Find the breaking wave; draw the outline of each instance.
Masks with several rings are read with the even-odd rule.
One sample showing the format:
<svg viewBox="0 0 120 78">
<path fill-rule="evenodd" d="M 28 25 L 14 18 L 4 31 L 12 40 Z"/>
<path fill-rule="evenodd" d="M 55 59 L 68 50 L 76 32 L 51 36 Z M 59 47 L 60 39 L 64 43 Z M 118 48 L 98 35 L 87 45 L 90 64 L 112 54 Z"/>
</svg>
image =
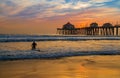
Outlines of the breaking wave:
<svg viewBox="0 0 120 78">
<path fill-rule="evenodd" d="M 49 41 L 64 40 L 74 41 L 79 40 L 120 40 L 120 37 L 110 36 L 105 37 L 103 36 L 80 36 L 78 35 L 74 36 L 70 35 L 66 36 L 62 35 L 35 35 L 31 36 L 27 35 L 29 36 L 25 35 L 0 35 L 0 42 L 27 42 L 35 40 L 36 41 Z"/>
<path fill-rule="evenodd" d="M 0 51 L 0 60 L 14 60 L 29 59 L 41 59 L 56 58 L 68 57 L 75 56 L 81 56 L 96 55 L 120 55 L 120 51 L 115 50 L 113 51 L 85 51 L 71 52 L 53 52 L 55 53 L 50 52 L 52 53 L 37 50 L 33 51 L 32 50 L 20 51 L 21 50 L 17 51 L 8 51 L 2 50 L 4 51 Z"/>
</svg>

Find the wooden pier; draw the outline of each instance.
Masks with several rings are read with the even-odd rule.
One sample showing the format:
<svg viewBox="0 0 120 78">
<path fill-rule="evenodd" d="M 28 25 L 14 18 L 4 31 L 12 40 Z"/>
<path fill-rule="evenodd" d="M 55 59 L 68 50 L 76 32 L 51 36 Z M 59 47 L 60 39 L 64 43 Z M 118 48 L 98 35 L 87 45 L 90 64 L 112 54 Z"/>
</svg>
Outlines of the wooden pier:
<svg viewBox="0 0 120 78">
<path fill-rule="evenodd" d="M 68 22 L 67 24 L 63 25 L 63 28 L 57 28 L 57 34 L 68 35 L 91 35 L 106 36 L 120 36 L 120 25 L 117 25 L 113 26 L 112 24 L 108 23 L 103 24 L 103 26 L 98 26 L 98 24 L 96 23 L 91 23 L 89 27 L 77 28 L 75 28 L 75 26 Z"/>
</svg>

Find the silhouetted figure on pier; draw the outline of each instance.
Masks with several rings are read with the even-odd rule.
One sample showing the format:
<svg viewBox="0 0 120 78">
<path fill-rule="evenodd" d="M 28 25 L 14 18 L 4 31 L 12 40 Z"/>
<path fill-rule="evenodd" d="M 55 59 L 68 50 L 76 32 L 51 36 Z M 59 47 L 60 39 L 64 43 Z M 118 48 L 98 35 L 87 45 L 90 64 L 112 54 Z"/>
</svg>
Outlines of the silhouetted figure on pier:
<svg viewBox="0 0 120 78">
<path fill-rule="evenodd" d="M 32 46 L 32 50 L 36 50 L 37 43 L 34 41 L 33 40 Z"/>
</svg>

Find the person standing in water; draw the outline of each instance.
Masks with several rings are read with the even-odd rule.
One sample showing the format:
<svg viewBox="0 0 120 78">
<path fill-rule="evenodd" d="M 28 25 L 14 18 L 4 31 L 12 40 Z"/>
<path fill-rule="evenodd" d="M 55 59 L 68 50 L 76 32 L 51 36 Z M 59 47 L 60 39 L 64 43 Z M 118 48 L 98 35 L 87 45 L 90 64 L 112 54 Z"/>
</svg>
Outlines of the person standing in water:
<svg viewBox="0 0 120 78">
<path fill-rule="evenodd" d="M 32 46 L 32 50 L 36 50 L 37 43 L 34 41 L 33 40 Z"/>
</svg>

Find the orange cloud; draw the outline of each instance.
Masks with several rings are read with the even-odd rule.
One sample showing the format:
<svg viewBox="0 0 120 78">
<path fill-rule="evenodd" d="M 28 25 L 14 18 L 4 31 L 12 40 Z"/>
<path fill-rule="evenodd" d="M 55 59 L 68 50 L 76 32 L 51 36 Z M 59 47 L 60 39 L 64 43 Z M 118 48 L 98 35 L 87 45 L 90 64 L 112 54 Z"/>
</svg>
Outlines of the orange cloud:
<svg viewBox="0 0 120 78">
<path fill-rule="evenodd" d="M 76 1 L 70 0 L 69 2 L 65 2 L 65 0 L 49 0 L 51 1 L 45 0 L 18 0 L 6 0 L 2 2 L 0 0 L 0 33 L 12 33 L 17 34 L 15 33 L 22 34 L 26 34 L 24 33 L 31 34 L 46 34 L 55 33 L 57 27 L 62 27 L 62 25 L 69 21 L 77 27 L 81 27 L 88 26 L 92 22 L 97 22 L 100 26 L 104 23 L 106 22 L 110 22 L 114 24 L 118 21 L 120 21 L 120 12 L 119 8 L 115 7 L 111 7 L 107 5 L 105 5 L 105 2 L 112 2 L 112 0 L 98 0 L 100 1 L 94 0 L 84 0 L 86 1 L 74 0 Z M 89 2 L 86 2 L 87 1 Z"/>
</svg>

